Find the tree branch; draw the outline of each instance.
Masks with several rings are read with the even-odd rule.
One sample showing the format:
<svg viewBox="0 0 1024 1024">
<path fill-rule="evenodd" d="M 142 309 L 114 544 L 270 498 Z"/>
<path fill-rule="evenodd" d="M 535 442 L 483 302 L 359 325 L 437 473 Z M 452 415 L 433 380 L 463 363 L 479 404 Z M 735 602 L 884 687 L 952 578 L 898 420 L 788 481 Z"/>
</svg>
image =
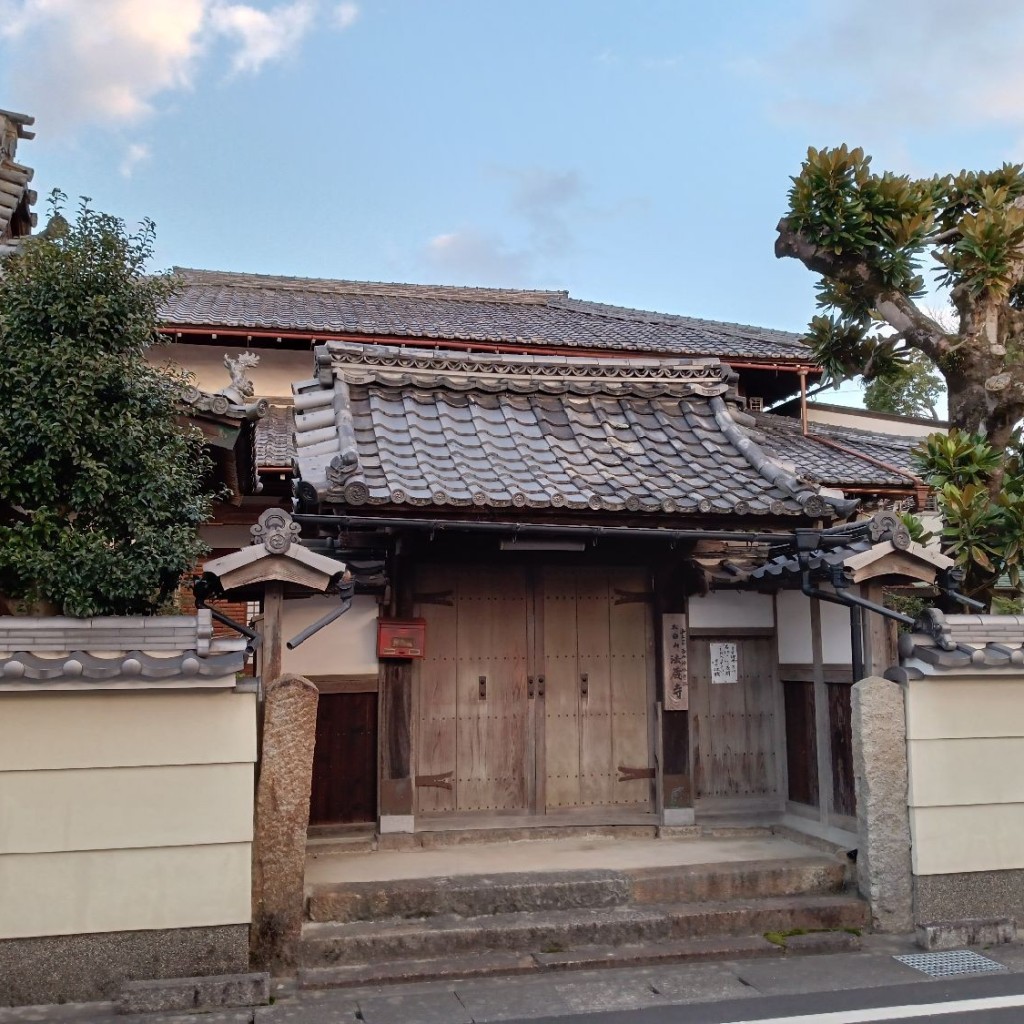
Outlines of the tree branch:
<svg viewBox="0 0 1024 1024">
<path fill-rule="evenodd" d="M 779 221 L 775 252 L 777 258 L 796 258 L 809 269 L 844 285 L 899 333 L 908 345 L 918 349 L 937 364 L 950 349 L 948 335 L 904 293 L 887 285 L 868 262 L 854 255 L 837 254 L 812 242 L 790 227 L 788 217 Z"/>
</svg>

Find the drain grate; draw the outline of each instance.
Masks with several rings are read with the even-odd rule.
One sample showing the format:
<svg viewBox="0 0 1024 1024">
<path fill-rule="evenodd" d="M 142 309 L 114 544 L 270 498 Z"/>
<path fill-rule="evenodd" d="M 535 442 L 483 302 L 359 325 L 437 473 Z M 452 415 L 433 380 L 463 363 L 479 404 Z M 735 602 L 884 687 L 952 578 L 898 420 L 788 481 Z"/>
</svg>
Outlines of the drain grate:
<svg viewBox="0 0 1024 1024">
<path fill-rule="evenodd" d="M 965 974 L 991 972 L 999 972 L 1008 970 L 1007 966 L 968 950 L 957 950 L 953 951 L 902 955 L 893 956 L 897 960 L 934 978 L 941 978 Z"/>
</svg>

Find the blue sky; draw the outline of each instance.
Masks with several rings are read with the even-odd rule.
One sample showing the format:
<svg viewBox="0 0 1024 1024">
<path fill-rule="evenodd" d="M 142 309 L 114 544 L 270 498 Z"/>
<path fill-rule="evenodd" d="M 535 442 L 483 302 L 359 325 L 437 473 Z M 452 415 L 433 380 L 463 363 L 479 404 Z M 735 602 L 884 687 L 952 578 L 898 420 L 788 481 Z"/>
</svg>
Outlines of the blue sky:
<svg viewBox="0 0 1024 1024">
<path fill-rule="evenodd" d="M 158 264 L 345 278 L 567 289 L 582 298 L 800 331 L 813 310 L 812 275 L 794 262 L 774 259 L 773 243 L 788 184 L 809 144 L 861 143 L 880 166 L 917 173 L 994 165 L 1024 153 L 1023 5 L 1013 0 L 816 0 L 703 0 L 555 0 L 502 3 L 474 0 L 0 0 L 0 106 L 37 115 L 37 139 L 20 145 L 41 197 L 55 184 L 131 221 L 148 214 L 158 223 Z"/>
</svg>

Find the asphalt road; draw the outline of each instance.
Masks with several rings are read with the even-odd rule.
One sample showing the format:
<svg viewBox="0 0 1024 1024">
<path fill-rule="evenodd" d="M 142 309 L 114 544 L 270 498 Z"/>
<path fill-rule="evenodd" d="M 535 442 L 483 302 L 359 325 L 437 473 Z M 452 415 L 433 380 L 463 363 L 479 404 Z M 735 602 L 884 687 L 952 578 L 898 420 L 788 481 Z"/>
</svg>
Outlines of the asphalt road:
<svg viewBox="0 0 1024 1024">
<path fill-rule="evenodd" d="M 528 1024 L 885 1024 L 916 1020 L 936 1024 L 1022 1024 L 1024 1020 L 1024 974 L 993 974 L 936 981 L 926 985 L 891 985 L 879 988 L 743 999 L 699 1004 L 645 1007 L 635 1010 L 530 1019 Z"/>
</svg>

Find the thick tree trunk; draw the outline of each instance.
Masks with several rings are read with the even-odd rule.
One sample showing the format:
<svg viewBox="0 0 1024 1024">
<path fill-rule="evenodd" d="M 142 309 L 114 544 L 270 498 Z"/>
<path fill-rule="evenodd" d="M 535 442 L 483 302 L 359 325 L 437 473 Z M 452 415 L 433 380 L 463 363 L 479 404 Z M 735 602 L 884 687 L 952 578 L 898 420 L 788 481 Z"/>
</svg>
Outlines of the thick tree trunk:
<svg viewBox="0 0 1024 1024">
<path fill-rule="evenodd" d="M 992 390 L 987 384 L 996 375 L 983 373 L 947 374 L 947 380 L 950 423 L 952 427 L 985 437 L 993 448 L 1002 451 L 1010 444 L 1015 427 L 1024 417 L 1024 403 L 1018 396 L 1015 382 L 1000 390 Z M 989 490 L 993 498 L 1003 490 L 1004 467 L 1002 463 L 990 478 Z"/>
</svg>

